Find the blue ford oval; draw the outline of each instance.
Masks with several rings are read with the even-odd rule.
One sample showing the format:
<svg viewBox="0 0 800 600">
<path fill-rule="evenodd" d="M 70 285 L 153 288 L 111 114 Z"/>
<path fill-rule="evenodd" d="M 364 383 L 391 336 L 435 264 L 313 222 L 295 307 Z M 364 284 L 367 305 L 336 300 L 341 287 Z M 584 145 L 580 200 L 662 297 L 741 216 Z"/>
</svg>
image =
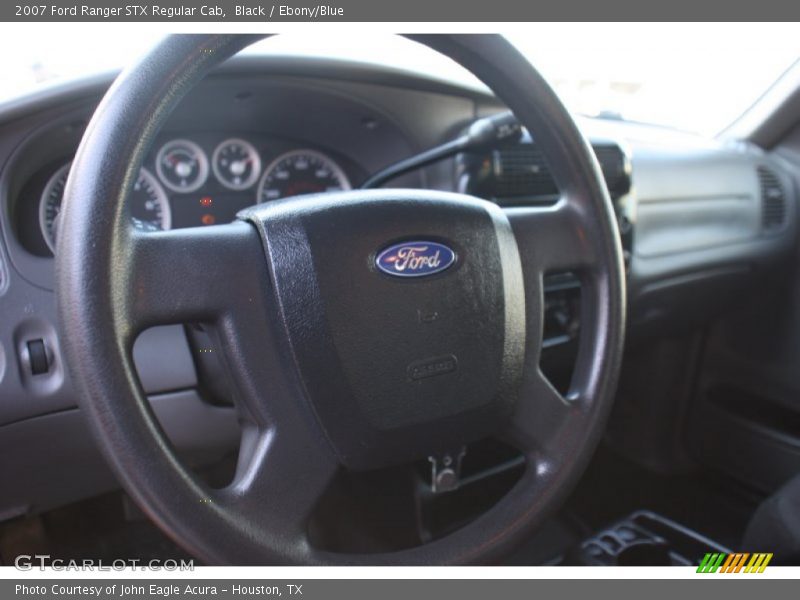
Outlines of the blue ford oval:
<svg viewBox="0 0 800 600">
<path fill-rule="evenodd" d="M 375 260 L 377 268 L 388 275 L 399 277 L 419 277 L 436 274 L 445 270 L 454 264 L 456 260 L 456 255 L 454 251 L 444 244 L 428 241 L 412 241 L 389 246 L 378 254 Z"/>
</svg>

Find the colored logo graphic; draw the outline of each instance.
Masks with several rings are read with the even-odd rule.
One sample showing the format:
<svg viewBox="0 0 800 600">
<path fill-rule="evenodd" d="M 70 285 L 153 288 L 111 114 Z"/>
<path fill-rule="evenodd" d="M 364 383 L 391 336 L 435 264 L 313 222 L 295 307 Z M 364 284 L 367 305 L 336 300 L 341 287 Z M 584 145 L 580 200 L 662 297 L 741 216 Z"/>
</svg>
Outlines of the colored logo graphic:
<svg viewBox="0 0 800 600">
<path fill-rule="evenodd" d="M 398 277 L 420 277 L 441 272 L 453 265 L 456 260 L 456 253 L 446 245 L 429 241 L 415 241 L 391 246 L 382 251 L 375 259 L 377 268 L 387 274 Z"/>
<path fill-rule="evenodd" d="M 763 573 L 766 568 L 773 557 L 773 553 L 707 553 L 702 560 L 696 572 L 701 573 Z"/>
</svg>

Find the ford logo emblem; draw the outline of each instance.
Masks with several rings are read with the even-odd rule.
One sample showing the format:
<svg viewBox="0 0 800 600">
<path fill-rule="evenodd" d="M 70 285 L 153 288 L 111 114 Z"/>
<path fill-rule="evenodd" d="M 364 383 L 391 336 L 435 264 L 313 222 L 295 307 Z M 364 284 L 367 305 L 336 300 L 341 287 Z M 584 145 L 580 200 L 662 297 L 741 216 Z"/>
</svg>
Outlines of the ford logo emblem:
<svg viewBox="0 0 800 600">
<path fill-rule="evenodd" d="M 386 274 L 397 277 L 418 277 L 436 274 L 445 270 L 454 264 L 456 260 L 456 253 L 446 245 L 429 241 L 412 241 L 389 246 L 378 254 L 375 260 L 377 268 Z"/>
</svg>

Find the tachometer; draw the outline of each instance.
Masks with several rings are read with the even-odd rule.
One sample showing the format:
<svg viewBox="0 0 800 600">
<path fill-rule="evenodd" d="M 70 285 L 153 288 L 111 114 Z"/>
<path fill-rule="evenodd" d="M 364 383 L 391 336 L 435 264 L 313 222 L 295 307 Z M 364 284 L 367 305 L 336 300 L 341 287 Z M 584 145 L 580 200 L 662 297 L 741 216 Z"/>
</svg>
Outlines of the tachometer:
<svg viewBox="0 0 800 600">
<path fill-rule="evenodd" d="M 246 190 L 255 184 L 261 172 L 261 162 L 259 154 L 255 147 L 245 140 L 233 138 L 224 141 L 216 148 L 212 156 L 212 168 L 215 176 L 225 187 L 235 190 Z"/>
<path fill-rule="evenodd" d="M 265 170 L 258 187 L 258 195 L 257 202 L 264 202 L 290 196 L 350 189 L 350 182 L 341 167 L 330 158 L 319 152 L 311 150 L 295 150 L 286 153 L 275 159 Z"/>
<path fill-rule="evenodd" d="M 135 226 L 143 230 L 166 230 L 171 228 L 171 212 L 169 203 L 166 193 L 157 180 L 150 172 L 142 168 L 138 179 L 134 185 L 130 198 L 132 219 Z M 65 186 L 71 164 L 66 164 L 53 174 L 46 184 L 40 201 L 39 214 L 40 225 L 43 236 L 51 251 L 54 251 L 58 227 L 58 220 Z"/>
<path fill-rule="evenodd" d="M 202 148 L 192 141 L 183 139 L 177 139 L 168 142 L 160 149 L 156 157 L 156 171 L 163 184 L 171 190 L 180 193 L 189 193 L 197 190 L 204 184 L 208 176 L 209 170 L 208 158 Z"/>
</svg>

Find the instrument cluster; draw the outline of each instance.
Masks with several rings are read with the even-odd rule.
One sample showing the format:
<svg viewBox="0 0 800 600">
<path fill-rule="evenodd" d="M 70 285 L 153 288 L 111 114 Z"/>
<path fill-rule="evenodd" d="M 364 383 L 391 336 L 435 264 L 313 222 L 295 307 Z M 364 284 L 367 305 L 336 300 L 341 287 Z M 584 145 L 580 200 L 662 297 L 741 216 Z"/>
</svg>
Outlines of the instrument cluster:
<svg viewBox="0 0 800 600">
<path fill-rule="evenodd" d="M 292 147 L 269 140 L 249 140 L 244 137 L 225 137 L 203 135 L 173 137 L 160 141 L 145 162 L 130 197 L 132 219 L 135 226 L 145 230 L 162 230 L 230 222 L 240 210 L 256 203 L 271 201 L 290 196 L 351 189 L 350 177 L 339 161 L 317 149 Z M 71 162 L 58 165 L 49 176 L 42 190 L 39 205 L 39 226 L 46 245 L 53 253 L 58 231 L 59 213 Z"/>
</svg>

